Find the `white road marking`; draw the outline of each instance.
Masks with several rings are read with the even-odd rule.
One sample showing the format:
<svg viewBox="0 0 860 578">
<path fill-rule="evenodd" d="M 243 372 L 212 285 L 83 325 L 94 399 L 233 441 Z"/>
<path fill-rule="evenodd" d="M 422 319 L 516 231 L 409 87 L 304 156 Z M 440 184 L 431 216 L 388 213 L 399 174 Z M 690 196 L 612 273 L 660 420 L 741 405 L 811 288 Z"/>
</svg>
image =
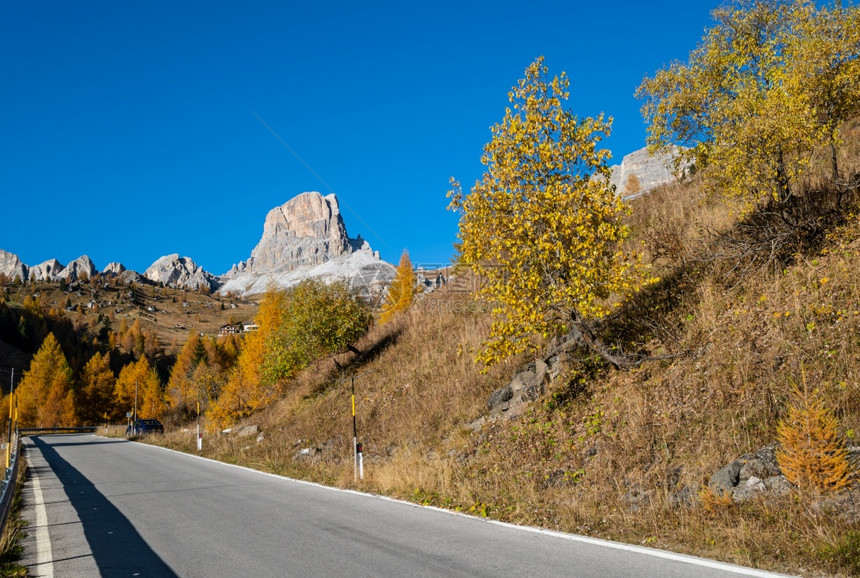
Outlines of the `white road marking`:
<svg viewBox="0 0 860 578">
<path fill-rule="evenodd" d="M 141 446 L 161 450 L 190 458 L 201 460 L 274 478 L 334 491 L 403 504 L 412 507 L 437 511 L 446 514 L 470 519 L 532 533 L 548 535 L 573 542 L 577 542 L 686 563 L 695 566 L 699 566 L 757 578 L 768 578 L 783 577 L 787 575 L 765 571 L 659 549 L 616 542 L 592 537 L 566 533 L 527 526 L 522 526 L 485 518 L 481 518 L 437 507 L 421 505 L 381 495 L 364 493 L 356 490 L 338 488 L 258 470 L 236 464 L 232 464 L 159 446 L 136 442 L 132 442 Z"/>
<path fill-rule="evenodd" d="M 34 502 L 36 519 L 35 522 L 36 526 L 35 530 L 36 542 L 36 564 L 30 571 L 30 576 L 35 576 L 49 578 L 53 578 L 54 574 L 53 565 L 53 557 L 48 525 L 47 513 L 38 475 L 33 472 L 31 480 L 34 494 Z"/>
</svg>

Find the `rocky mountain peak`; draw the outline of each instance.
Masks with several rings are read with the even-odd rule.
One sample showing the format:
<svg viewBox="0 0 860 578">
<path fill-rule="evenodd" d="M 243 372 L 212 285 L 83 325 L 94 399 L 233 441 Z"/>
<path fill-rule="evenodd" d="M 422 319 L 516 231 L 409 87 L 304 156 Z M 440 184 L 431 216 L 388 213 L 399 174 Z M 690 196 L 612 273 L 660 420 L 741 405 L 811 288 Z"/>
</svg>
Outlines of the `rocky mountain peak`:
<svg viewBox="0 0 860 578">
<path fill-rule="evenodd" d="M 332 194 L 324 196 L 317 192 L 305 192 L 291 199 L 282 205 L 271 210 L 266 216 L 262 238 L 252 252 L 251 257 L 233 268 L 228 276 L 240 273 L 266 273 L 291 271 L 303 267 L 312 267 L 328 261 L 335 257 L 351 252 L 351 246 L 341 214 L 336 196 Z"/>
<path fill-rule="evenodd" d="M 71 282 L 78 280 L 85 276 L 90 278 L 99 272 L 92 261 L 88 256 L 84 255 L 66 265 L 58 275 L 59 277 Z"/>
<path fill-rule="evenodd" d="M 11 280 L 18 278 L 23 281 L 27 280 L 29 272 L 29 267 L 21 262 L 20 258 L 16 255 L 4 250 L 0 250 L 0 274 L 3 274 Z"/>
<path fill-rule="evenodd" d="M 162 283 L 167 286 L 186 288 L 196 290 L 203 288 L 210 290 L 217 288 L 219 284 L 215 278 L 199 266 L 190 257 L 181 257 L 176 253 L 159 258 L 144 273 L 145 278 L 155 283 Z"/>
<path fill-rule="evenodd" d="M 273 281 L 286 288 L 311 277 L 333 280 L 347 280 L 359 293 L 370 294 L 380 291 L 394 276 L 394 267 L 380 260 L 379 256 L 360 235 L 354 239 L 349 238 L 341 215 L 337 198 L 334 194 L 324 196 L 317 192 L 305 192 L 268 212 L 264 225 L 263 236 L 247 261 L 241 262 L 222 277 L 228 281 L 220 289 L 221 293 L 234 292 L 243 294 L 260 293 Z"/>
</svg>

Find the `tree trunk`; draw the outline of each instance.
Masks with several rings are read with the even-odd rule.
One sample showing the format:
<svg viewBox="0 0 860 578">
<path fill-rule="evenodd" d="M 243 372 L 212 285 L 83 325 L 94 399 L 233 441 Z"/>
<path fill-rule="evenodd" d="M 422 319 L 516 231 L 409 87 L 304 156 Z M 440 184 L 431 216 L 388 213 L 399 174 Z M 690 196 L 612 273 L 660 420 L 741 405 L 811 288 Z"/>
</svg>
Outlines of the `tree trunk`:
<svg viewBox="0 0 860 578">
<path fill-rule="evenodd" d="M 576 310 L 571 313 L 571 321 L 574 327 L 578 329 L 582 335 L 582 339 L 588 348 L 599 355 L 617 369 L 630 369 L 636 365 L 634 361 L 627 356 L 613 353 L 607 345 L 595 334 L 590 326 L 581 316 Z"/>
<path fill-rule="evenodd" d="M 838 163 L 837 158 L 837 148 L 835 139 L 835 135 L 831 134 L 830 142 L 831 162 L 832 178 L 835 184 L 839 179 Z"/>
</svg>

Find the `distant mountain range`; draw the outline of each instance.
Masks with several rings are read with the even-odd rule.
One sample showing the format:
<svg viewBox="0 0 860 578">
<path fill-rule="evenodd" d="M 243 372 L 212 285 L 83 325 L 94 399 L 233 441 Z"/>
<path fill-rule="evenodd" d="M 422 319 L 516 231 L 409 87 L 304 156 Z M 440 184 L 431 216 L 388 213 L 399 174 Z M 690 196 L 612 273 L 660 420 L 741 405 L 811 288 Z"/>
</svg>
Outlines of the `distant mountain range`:
<svg viewBox="0 0 860 578">
<path fill-rule="evenodd" d="M 205 271 L 190 258 L 174 254 L 160 257 L 142 274 L 127 269 L 120 263 L 114 261 L 99 271 L 87 255 L 64 265 L 53 259 L 34 266 L 23 264 L 17 255 L 0 249 L 0 273 L 12 280 L 17 278 L 23 281 L 60 281 L 73 282 L 99 274 L 120 278 L 127 282 L 149 282 L 183 289 L 229 292 L 244 295 L 263 293 L 271 283 L 287 288 L 311 277 L 345 281 L 362 294 L 378 294 L 394 279 L 395 267 L 382 260 L 360 236 L 354 239 L 349 238 L 334 194 L 324 196 L 317 192 L 306 192 L 271 210 L 266 217 L 262 238 L 247 261 L 240 262 L 223 275 L 218 276 Z"/>
<path fill-rule="evenodd" d="M 355 238 L 349 238 L 335 194 L 324 196 L 317 192 L 305 192 L 270 211 L 266 217 L 262 237 L 247 260 L 239 262 L 223 275 L 214 275 L 204 270 L 189 257 L 172 254 L 157 259 L 143 274 L 127 269 L 119 262 L 111 262 L 100 271 L 86 254 L 64 266 L 54 258 L 32 267 L 24 264 L 17 255 L 0 249 L 0 272 L 10 280 L 61 281 L 72 282 L 99 274 L 120 278 L 127 282 L 149 282 L 179 288 L 246 295 L 263 293 L 271 284 L 287 288 L 309 278 L 347 281 L 351 287 L 364 294 L 379 295 L 395 276 L 395 267 L 383 260 L 360 235 Z M 624 157 L 621 164 L 613 166 L 611 182 L 623 196 L 634 196 L 676 180 L 670 168 L 674 154 L 651 156 L 645 148 Z"/>
</svg>

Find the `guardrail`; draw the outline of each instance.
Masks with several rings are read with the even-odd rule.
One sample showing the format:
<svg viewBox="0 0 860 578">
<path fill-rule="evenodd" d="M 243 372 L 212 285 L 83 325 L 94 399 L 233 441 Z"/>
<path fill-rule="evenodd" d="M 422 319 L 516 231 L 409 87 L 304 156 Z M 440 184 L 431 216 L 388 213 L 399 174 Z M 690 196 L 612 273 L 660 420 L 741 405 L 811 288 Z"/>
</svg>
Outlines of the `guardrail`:
<svg viewBox="0 0 860 578">
<path fill-rule="evenodd" d="M 94 433 L 99 430 L 99 426 L 88 426 L 84 427 L 69 427 L 23 428 L 18 430 L 20 435 L 33 435 L 45 433 Z"/>
<path fill-rule="evenodd" d="M 5 477 L 0 483 L 2 486 L 2 494 L 0 494 L 0 533 L 4 529 L 10 513 L 16 485 L 19 463 L 19 438 L 16 432 L 10 453 L 10 463 L 9 467 L 5 469 Z"/>
</svg>

